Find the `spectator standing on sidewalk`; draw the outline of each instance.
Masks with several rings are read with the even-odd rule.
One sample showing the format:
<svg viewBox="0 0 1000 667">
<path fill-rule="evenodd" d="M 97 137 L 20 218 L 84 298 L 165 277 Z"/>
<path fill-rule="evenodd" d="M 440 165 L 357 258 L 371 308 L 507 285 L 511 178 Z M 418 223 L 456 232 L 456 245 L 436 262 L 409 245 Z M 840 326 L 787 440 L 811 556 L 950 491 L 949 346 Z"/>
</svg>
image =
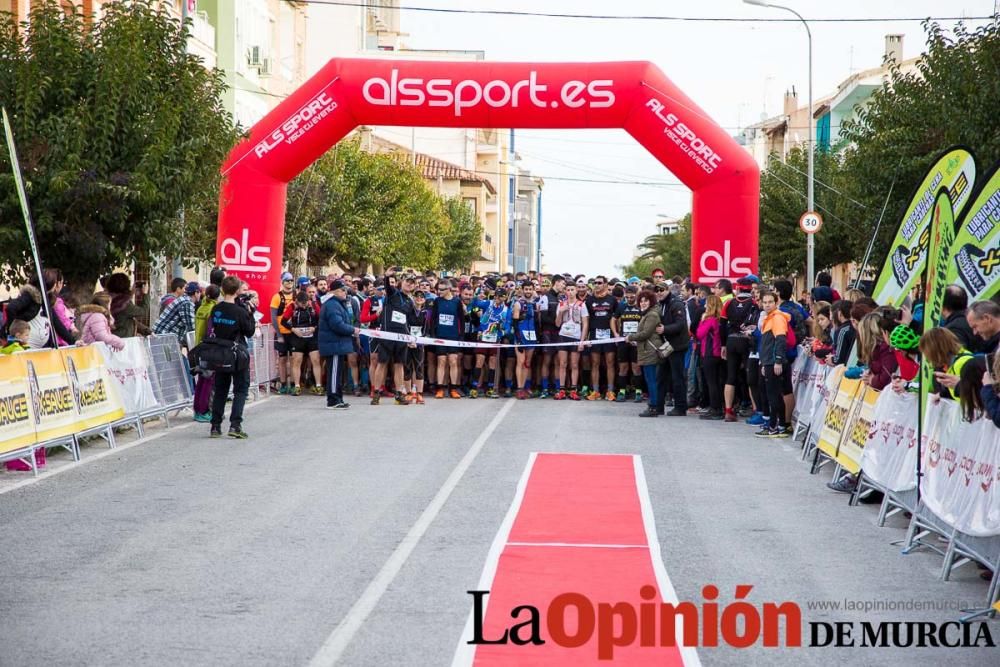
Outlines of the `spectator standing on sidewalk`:
<svg viewBox="0 0 1000 667">
<path fill-rule="evenodd" d="M 346 409 L 351 406 L 343 400 L 343 382 L 348 363 L 348 355 L 354 352 L 354 337 L 360 334 L 360 329 L 352 325 L 352 319 L 347 306 L 348 295 L 345 283 L 340 280 L 335 280 L 330 284 L 329 297 L 323 304 L 320 314 L 318 332 L 319 353 L 326 361 L 326 383 L 327 409 Z"/>
<path fill-rule="evenodd" d="M 248 437 L 242 426 L 244 406 L 248 395 L 250 381 L 249 370 L 249 354 L 247 350 L 247 339 L 255 334 L 256 325 L 247 308 L 236 303 L 236 298 L 241 286 L 240 280 L 234 276 L 227 276 L 222 283 L 222 301 L 214 306 L 211 312 L 210 321 L 214 337 L 226 341 L 233 341 L 236 345 L 239 362 L 233 372 L 216 372 L 211 421 L 210 437 L 217 438 L 222 436 L 221 427 L 230 386 L 232 385 L 234 394 L 231 408 L 229 438 L 244 439 Z"/>
<path fill-rule="evenodd" d="M 193 281 L 186 284 L 183 294 L 175 299 L 162 312 L 153 327 L 154 334 L 173 334 L 177 336 L 181 347 L 187 348 L 186 333 L 195 331 L 195 323 L 196 307 L 202 293 L 199 283 Z"/>
</svg>

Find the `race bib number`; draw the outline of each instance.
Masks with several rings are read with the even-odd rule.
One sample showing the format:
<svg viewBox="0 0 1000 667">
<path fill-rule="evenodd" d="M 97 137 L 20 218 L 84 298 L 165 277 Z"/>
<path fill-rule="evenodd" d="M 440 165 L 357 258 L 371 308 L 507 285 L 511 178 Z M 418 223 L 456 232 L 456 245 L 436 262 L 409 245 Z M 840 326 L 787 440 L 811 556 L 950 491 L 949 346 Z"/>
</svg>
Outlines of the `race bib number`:
<svg viewBox="0 0 1000 667">
<path fill-rule="evenodd" d="M 522 336 L 525 341 L 532 342 L 536 341 L 536 332 L 533 330 L 522 330 Z"/>
<path fill-rule="evenodd" d="M 634 334 L 638 332 L 638 322 L 634 321 L 627 321 L 623 323 L 623 334 Z"/>
<path fill-rule="evenodd" d="M 419 337 L 423 335 L 422 328 L 419 326 L 410 326 L 410 334 L 415 337 Z"/>
<path fill-rule="evenodd" d="M 315 327 L 296 327 L 291 330 L 293 334 L 303 339 L 310 338 L 314 335 L 315 331 Z"/>
<path fill-rule="evenodd" d="M 482 334 L 482 341 L 488 343 L 496 343 L 498 339 L 497 332 L 487 332 Z"/>
<path fill-rule="evenodd" d="M 392 314 L 391 319 L 393 323 L 400 324 L 404 325 L 407 324 L 407 318 L 405 313 L 400 311 L 393 311 Z"/>
<path fill-rule="evenodd" d="M 595 340 L 606 340 L 611 338 L 611 329 L 595 329 Z"/>
<path fill-rule="evenodd" d="M 445 327 L 452 327 L 454 324 L 454 315 L 450 314 L 441 313 L 439 316 L 439 325 Z"/>
<path fill-rule="evenodd" d="M 580 339 L 581 335 L 581 324 L 573 321 L 568 321 L 563 323 L 560 329 L 560 335 L 569 338 Z"/>
<path fill-rule="evenodd" d="M 548 297 L 544 295 L 539 298 L 537 305 L 538 309 L 543 311 L 548 309 Z"/>
</svg>

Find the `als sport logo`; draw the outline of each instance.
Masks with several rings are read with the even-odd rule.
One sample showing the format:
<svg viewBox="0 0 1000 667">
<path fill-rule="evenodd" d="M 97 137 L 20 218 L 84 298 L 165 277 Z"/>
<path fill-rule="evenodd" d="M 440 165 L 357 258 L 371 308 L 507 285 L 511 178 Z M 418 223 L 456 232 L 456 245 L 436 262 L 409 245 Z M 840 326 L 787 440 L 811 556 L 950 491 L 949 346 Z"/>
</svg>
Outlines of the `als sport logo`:
<svg viewBox="0 0 1000 667">
<path fill-rule="evenodd" d="M 241 239 L 226 238 L 222 242 L 219 249 L 220 261 L 231 271 L 266 272 L 270 271 L 272 264 L 269 256 L 271 251 L 271 246 L 249 245 L 249 231 L 246 227 L 241 229 Z"/>
<path fill-rule="evenodd" d="M 588 81 L 571 80 L 562 85 L 556 97 L 549 99 L 547 93 L 550 85 L 538 82 L 538 73 L 532 69 L 527 78 L 511 83 L 498 78 L 484 83 L 471 79 L 456 81 L 449 78 L 426 79 L 418 77 L 400 77 L 398 69 L 392 69 L 389 80 L 379 77 L 371 77 L 363 84 L 362 93 L 366 101 L 377 106 L 451 107 L 456 118 L 462 116 L 463 110 L 475 107 L 482 103 L 494 108 L 506 107 L 517 108 L 523 105 L 555 109 L 563 106 L 573 109 L 586 107 L 595 109 L 611 107 L 617 101 L 612 89 L 614 81 L 607 79 Z"/>
<path fill-rule="evenodd" d="M 277 128 L 255 146 L 254 151 L 258 158 L 262 158 L 275 148 L 283 143 L 292 144 L 303 136 L 319 122 L 338 107 L 337 102 L 331 99 L 325 91 L 320 93 L 307 102 L 295 112 Z"/>
<path fill-rule="evenodd" d="M 723 158 L 674 113 L 669 111 L 664 104 L 655 98 L 650 98 L 645 106 L 664 123 L 664 134 L 698 165 L 701 169 L 710 174 L 719 167 Z"/>
<path fill-rule="evenodd" d="M 701 256 L 699 262 L 699 268 L 704 278 L 727 278 L 741 276 L 751 273 L 751 258 L 746 256 L 732 257 L 731 244 L 730 240 L 725 240 L 722 253 L 712 250 L 705 251 Z"/>
</svg>

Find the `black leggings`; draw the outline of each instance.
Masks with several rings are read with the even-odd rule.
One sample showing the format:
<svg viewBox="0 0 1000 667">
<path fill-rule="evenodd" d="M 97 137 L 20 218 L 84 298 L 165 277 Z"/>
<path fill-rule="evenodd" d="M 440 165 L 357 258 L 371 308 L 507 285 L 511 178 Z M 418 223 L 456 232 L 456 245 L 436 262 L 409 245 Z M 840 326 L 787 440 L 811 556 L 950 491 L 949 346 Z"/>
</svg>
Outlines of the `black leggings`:
<svg viewBox="0 0 1000 667">
<path fill-rule="evenodd" d="M 774 366 L 769 364 L 764 366 L 764 380 L 768 401 L 770 408 L 769 425 L 772 429 L 778 426 L 784 427 L 787 426 L 785 419 L 784 390 L 785 380 L 784 375 L 790 372 L 787 365 L 783 366 L 781 377 L 774 374 Z"/>
<path fill-rule="evenodd" d="M 706 385 L 710 408 L 714 411 L 721 412 L 723 405 L 723 392 L 725 361 L 718 357 L 709 356 L 702 358 L 703 366 L 704 380 Z"/>
</svg>

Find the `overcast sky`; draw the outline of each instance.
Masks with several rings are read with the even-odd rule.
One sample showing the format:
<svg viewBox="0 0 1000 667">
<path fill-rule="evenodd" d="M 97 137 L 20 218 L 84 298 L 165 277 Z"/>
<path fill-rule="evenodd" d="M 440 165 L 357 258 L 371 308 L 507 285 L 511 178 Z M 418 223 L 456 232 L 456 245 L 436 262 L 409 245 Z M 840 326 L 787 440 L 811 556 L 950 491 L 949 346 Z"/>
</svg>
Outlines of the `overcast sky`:
<svg viewBox="0 0 1000 667">
<path fill-rule="evenodd" d="M 650 60 L 733 135 L 739 128 L 781 112 L 783 91 L 795 85 L 802 105 L 806 103 L 807 75 L 807 38 L 802 23 L 623 21 L 580 19 L 462 15 L 403 11 L 401 22 L 411 48 L 485 50 L 487 60 L 547 61 Z M 526 130 L 517 132 L 517 148 L 525 165 L 538 175 L 549 176 L 544 189 L 543 260 L 550 270 L 588 273 L 616 273 L 615 267 L 631 260 L 634 246 L 653 231 L 657 212 L 679 217 L 690 210 L 690 192 L 624 132 L 603 130 Z M 833 92 L 838 83 L 855 71 L 881 65 L 885 34 L 904 33 L 904 59 L 917 55 L 924 50 L 925 36 L 918 20 L 863 23 L 812 23 L 814 54 L 814 98 Z M 402 0 L 404 5 L 602 14 L 759 18 L 791 18 L 788 12 L 746 5 L 737 0 L 694 3 L 665 0 L 622 0 L 614 3 L 592 0 Z M 807 18 L 863 18 L 992 15 L 994 0 L 906 0 L 843 0 L 831 3 L 785 1 Z M 555 177 L 665 182 L 662 187 L 559 181 Z"/>
</svg>

